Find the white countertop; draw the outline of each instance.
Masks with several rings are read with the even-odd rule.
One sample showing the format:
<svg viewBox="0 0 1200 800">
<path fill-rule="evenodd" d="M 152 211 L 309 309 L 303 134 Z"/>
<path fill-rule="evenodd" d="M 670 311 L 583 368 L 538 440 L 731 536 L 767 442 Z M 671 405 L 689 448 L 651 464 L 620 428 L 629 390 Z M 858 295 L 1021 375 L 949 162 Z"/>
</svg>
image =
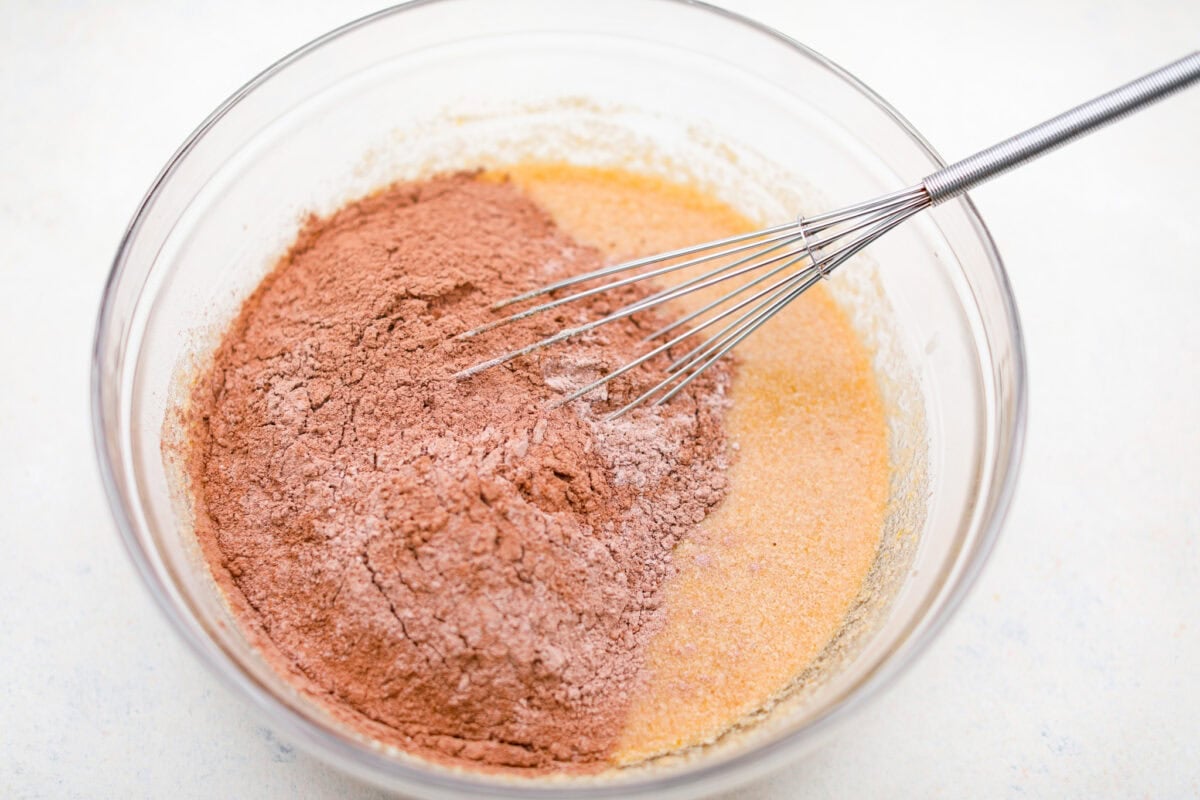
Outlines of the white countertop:
<svg viewBox="0 0 1200 800">
<path fill-rule="evenodd" d="M 1010 269 L 1027 334 L 1031 379 L 1028 444 L 1018 493 L 998 548 L 966 605 L 917 665 L 824 749 L 738 797 L 1200 797 L 1200 187 L 1200 88 L 973 193 Z M 155 173 L 194 126 L 244 80 L 304 41 L 376 7 L 374 2 L 103 2 L 39 3 L 5 3 L 0 46 L 0 535 L 0 796 L 8 798 L 319 798 L 376 796 L 283 742 L 193 659 L 150 601 L 121 547 L 99 484 L 91 443 L 87 392 L 91 333 L 100 290 L 123 227 Z M 774 25 L 845 65 L 896 105 L 945 155 L 958 157 L 1200 46 L 1200 2 L 1077 0 L 810 2 L 730 0 L 725 5 Z"/>
</svg>

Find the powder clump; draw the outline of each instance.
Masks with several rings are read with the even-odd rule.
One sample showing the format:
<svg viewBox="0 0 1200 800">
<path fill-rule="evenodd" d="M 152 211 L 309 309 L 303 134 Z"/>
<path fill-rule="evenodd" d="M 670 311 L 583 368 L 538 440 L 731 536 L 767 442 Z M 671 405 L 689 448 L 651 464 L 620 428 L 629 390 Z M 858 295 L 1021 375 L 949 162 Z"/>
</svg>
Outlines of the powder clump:
<svg viewBox="0 0 1200 800">
<path fill-rule="evenodd" d="M 383 740 L 426 756 L 500 768 L 586 769 L 603 767 L 619 740 L 631 697 L 641 683 L 645 645 L 663 623 L 662 592 L 674 547 L 726 496 L 724 419 L 731 367 L 718 363 L 662 408 L 642 408 L 611 423 L 602 417 L 644 390 L 646 374 L 634 370 L 581 400 L 552 409 L 549 403 L 642 353 L 641 337 L 665 321 L 658 312 L 634 315 L 553 349 L 459 381 L 453 373 L 504 350 L 609 312 L 649 291 L 629 286 L 460 343 L 452 335 L 495 318 L 492 303 L 553 279 L 601 266 L 599 253 L 569 238 L 514 185 L 457 174 L 400 184 L 307 223 L 294 245 L 243 306 L 190 396 L 188 467 L 197 508 L 197 531 L 229 594 L 238 594 L 277 653 L 327 704 Z"/>
</svg>

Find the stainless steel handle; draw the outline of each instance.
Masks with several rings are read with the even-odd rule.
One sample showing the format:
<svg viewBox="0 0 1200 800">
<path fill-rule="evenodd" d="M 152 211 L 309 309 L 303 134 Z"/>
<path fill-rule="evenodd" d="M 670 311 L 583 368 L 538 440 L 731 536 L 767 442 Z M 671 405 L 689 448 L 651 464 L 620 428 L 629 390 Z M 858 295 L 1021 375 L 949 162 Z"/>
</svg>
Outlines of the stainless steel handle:
<svg viewBox="0 0 1200 800">
<path fill-rule="evenodd" d="M 934 204 L 953 198 L 1000 174 L 1023 164 L 1062 145 L 1155 102 L 1200 80 L 1200 50 L 1181 59 L 938 171 L 925 178 L 923 184 Z"/>
</svg>

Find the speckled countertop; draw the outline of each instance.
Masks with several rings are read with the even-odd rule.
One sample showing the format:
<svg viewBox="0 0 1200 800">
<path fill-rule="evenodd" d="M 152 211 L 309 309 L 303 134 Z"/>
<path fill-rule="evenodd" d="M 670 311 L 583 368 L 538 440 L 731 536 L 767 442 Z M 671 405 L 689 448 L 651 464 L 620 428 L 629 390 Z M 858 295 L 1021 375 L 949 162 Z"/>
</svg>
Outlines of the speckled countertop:
<svg viewBox="0 0 1200 800">
<path fill-rule="evenodd" d="M 942 637 L 903 679 L 824 749 L 738 797 L 1200 797 L 1200 382 L 1200 90 L 1195 90 L 973 194 L 1008 263 L 1029 342 L 1031 416 L 1023 475 L 1005 533 L 979 584 Z M 155 173 L 196 123 L 249 76 L 316 34 L 377 7 L 369 2 L 32 2 L 4 5 L 0 37 L 0 387 L 0 796 L 8 798 L 319 798 L 375 796 L 282 741 L 195 662 L 156 610 L 121 549 L 101 491 L 91 451 L 87 397 L 90 338 L 99 293 L 123 226 Z M 1198 47 L 1200 4 L 1192 0 L 951 2 L 811 2 L 730 0 L 725 4 L 789 32 L 847 67 L 895 104 L 945 155 L 961 155 Z"/>
</svg>

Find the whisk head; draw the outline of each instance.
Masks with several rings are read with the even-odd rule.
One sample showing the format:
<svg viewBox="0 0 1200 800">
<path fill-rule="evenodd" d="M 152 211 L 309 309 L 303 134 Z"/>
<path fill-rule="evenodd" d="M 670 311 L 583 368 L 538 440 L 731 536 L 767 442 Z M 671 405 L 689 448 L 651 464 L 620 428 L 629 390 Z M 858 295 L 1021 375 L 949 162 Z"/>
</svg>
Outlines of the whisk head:
<svg viewBox="0 0 1200 800">
<path fill-rule="evenodd" d="M 556 401 L 559 405 L 578 399 L 663 353 L 671 354 L 687 340 L 690 349 L 672 361 L 662 378 L 608 417 L 615 418 L 646 402 L 662 405 L 803 293 L 873 241 L 932 204 L 924 185 L 920 185 L 849 207 L 760 230 L 624 262 L 561 280 L 494 304 L 494 311 L 558 293 L 555 297 L 455 336 L 462 341 L 490 330 L 601 293 L 684 270 L 702 270 L 678 283 L 666 286 L 599 319 L 575 326 L 460 371 L 455 377 L 465 379 L 516 358 L 584 334 L 602 326 L 688 295 L 734 280 L 732 288 L 646 337 L 648 352 Z"/>
</svg>

